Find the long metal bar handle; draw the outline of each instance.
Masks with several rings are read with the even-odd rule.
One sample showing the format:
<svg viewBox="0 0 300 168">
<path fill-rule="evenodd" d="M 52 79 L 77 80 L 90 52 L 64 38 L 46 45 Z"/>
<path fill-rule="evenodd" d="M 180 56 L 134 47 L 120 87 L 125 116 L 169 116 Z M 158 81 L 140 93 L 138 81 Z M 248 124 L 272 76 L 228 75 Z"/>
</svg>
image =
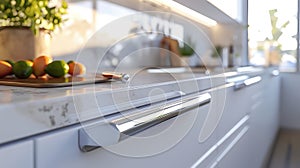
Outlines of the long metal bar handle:
<svg viewBox="0 0 300 168">
<path fill-rule="evenodd" d="M 239 90 L 247 86 L 249 86 L 259 82 L 263 79 L 262 78 L 261 76 L 256 76 L 245 80 L 241 82 L 236 82 L 234 86 L 234 90 Z"/>
<path fill-rule="evenodd" d="M 169 104 L 158 109 L 151 109 L 145 112 L 148 115 L 143 115 L 137 114 L 133 116 L 128 116 L 113 120 L 108 123 L 100 124 L 98 123 L 87 126 L 79 130 L 79 146 L 82 151 L 87 152 L 99 147 L 103 146 L 107 146 L 115 144 L 128 137 L 144 130 L 150 127 L 158 124 L 165 121 L 189 111 L 194 108 L 207 104 L 211 101 L 211 96 L 208 92 L 194 97 L 186 98 Z"/>
</svg>

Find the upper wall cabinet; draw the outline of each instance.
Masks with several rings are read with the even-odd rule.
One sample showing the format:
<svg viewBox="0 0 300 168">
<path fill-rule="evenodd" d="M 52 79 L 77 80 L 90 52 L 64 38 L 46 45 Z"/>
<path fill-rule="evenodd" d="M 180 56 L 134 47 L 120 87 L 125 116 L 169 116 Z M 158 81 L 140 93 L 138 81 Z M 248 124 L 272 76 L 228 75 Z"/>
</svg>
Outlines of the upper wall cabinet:
<svg viewBox="0 0 300 168">
<path fill-rule="evenodd" d="M 240 1 L 238 0 L 230 0 L 226 1 L 214 0 L 174 0 L 177 2 L 200 13 L 222 24 L 231 24 L 238 25 L 243 22 L 242 21 L 242 5 Z"/>
<path fill-rule="evenodd" d="M 207 1 L 215 6 L 221 10 L 226 14 L 237 21 L 241 23 L 243 22 L 243 3 L 247 3 L 245 1 L 237 0 L 228 0 L 224 1 L 216 0 L 207 0 Z"/>
<path fill-rule="evenodd" d="M 238 0 L 231 0 L 226 4 L 230 4 L 225 7 L 226 8 L 222 7 L 224 2 L 220 2 L 217 0 L 174 0 L 174 1 L 179 3 L 195 11 L 212 19 L 221 24 L 240 25 L 242 17 L 241 7 L 242 3 Z M 108 1 L 137 10 L 141 11 L 145 10 L 158 11 L 164 11 L 164 12 L 168 11 L 168 8 L 162 5 L 158 5 L 160 1 L 161 0 L 129 0 L 125 1 L 111 0 L 106 0 Z M 172 0 L 167 0 L 171 2 Z M 138 1 L 139 3 L 136 2 Z M 168 2 L 163 2 L 166 3 Z"/>
</svg>

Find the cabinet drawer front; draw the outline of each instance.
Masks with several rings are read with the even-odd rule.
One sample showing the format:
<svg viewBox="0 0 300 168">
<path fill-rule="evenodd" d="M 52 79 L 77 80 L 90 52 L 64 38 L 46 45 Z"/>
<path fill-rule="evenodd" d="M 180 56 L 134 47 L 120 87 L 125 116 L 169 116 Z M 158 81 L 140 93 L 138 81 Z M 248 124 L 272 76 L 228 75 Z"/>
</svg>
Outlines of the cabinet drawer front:
<svg viewBox="0 0 300 168">
<path fill-rule="evenodd" d="M 22 142 L 16 143 L 9 145 L 0 147 L 0 167 L 3 168 L 33 168 L 34 166 L 34 157 L 33 142 L 31 141 L 25 141 L 27 142 Z"/>
<path fill-rule="evenodd" d="M 83 127 L 77 126 L 39 137 L 35 140 L 36 146 L 36 157 L 37 155 L 36 166 L 39 168 L 50 168 L 55 167 L 60 168 L 70 167 L 74 168 L 91 167 L 124 167 L 125 164 L 128 167 L 189 167 L 199 158 L 212 146 L 216 143 L 217 138 L 214 132 L 205 142 L 199 143 L 199 135 L 205 119 L 210 107 L 208 104 L 192 110 L 179 116 L 149 128 L 137 134 L 126 139 L 120 143 L 111 146 L 111 148 L 101 148 L 88 152 L 82 152 L 79 147 L 78 130 Z M 176 134 L 183 133 L 179 130 L 185 128 L 183 129 L 190 127 L 184 136 Z M 182 139 L 173 139 L 173 137 L 178 137 L 182 136 Z M 190 123 L 193 118 L 194 123 Z M 136 155 L 140 152 L 140 156 Z"/>
<path fill-rule="evenodd" d="M 167 105 L 163 105 L 155 108 L 153 107 L 149 109 L 144 109 L 140 112 L 134 114 L 128 115 L 123 115 L 114 119 L 108 119 L 107 124 L 102 122 L 98 123 L 97 122 L 88 124 L 84 124 L 84 128 L 79 131 L 79 140 L 81 151 L 88 152 L 98 147 L 105 147 L 119 143 L 124 139 L 133 135 L 137 133 L 141 132 L 150 127 L 166 121 L 174 117 L 179 116 L 186 113 L 193 113 L 194 109 L 199 109 L 199 107 L 203 106 L 209 103 L 211 99 L 211 96 L 208 92 L 203 94 L 181 99 L 167 103 Z M 181 125 L 179 122 L 180 128 L 177 128 L 179 132 L 183 131 L 182 134 L 185 135 L 190 128 L 194 122 L 194 117 L 190 117 L 190 122 L 188 121 L 186 122 L 190 124 Z M 176 119 L 173 125 L 176 127 L 179 124 L 176 124 L 177 120 Z M 102 134 L 105 132 L 105 138 Z M 140 156 L 140 154 L 137 155 Z"/>
</svg>

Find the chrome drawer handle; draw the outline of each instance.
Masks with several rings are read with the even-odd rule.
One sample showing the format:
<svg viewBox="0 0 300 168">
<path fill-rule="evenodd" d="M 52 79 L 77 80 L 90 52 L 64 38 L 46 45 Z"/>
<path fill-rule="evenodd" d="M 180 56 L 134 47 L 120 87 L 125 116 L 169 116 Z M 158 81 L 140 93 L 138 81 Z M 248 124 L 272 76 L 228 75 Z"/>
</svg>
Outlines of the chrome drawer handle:
<svg viewBox="0 0 300 168">
<path fill-rule="evenodd" d="M 87 152 L 100 147 L 112 145 L 117 143 L 131 135 L 133 135 L 146 129 L 152 126 L 156 125 L 169 119 L 187 112 L 192 109 L 209 103 L 211 99 L 211 95 L 209 93 L 205 93 L 200 95 L 180 100 L 158 109 L 150 109 L 145 112 L 147 115 L 136 114 L 136 115 L 128 117 L 124 117 L 110 121 L 110 122 L 102 124 L 96 123 L 85 127 L 79 130 L 79 146 L 82 151 Z M 89 133 L 101 137 L 100 143 L 97 138 L 97 143 L 91 138 Z"/>
<path fill-rule="evenodd" d="M 234 84 L 234 90 L 239 90 L 247 86 L 245 84 L 244 82 L 238 82 Z"/>
<path fill-rule="evenodd" d="M 261 81 L 262 79 L 262 77 L 260 76 L 256 76 L 245 80 L 244 81 L 235 83 L 234 88 L 234 90 L 238 90 L 244 88 L 244 87 L 252 85 Z"/>
<path fill-rule="evenodd" d="M 280 74 L 279 70 L 272 70 L 271 75 L 271 76 L 275 77 L 279 75 Z"/>
</svg>

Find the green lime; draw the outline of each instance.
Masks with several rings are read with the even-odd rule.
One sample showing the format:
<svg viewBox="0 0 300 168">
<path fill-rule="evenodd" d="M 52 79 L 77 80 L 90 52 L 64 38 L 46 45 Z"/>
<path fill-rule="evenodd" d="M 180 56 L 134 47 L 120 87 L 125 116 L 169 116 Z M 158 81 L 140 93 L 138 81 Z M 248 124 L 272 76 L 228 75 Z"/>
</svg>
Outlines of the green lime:
<svg viewBox="0 0 300 168">
<path fill-rule="evenodd" d="M 69 71 L 69 67 L 67 63 L 65 61 L 61 60 L 57 60 L 55 61 L 54 61 L 47 65 L 47 66 L 45 70 L 46 73 L 51 76 L 57 78 L 65 76 L 68 72 Z"/>
<path fill-rule="evenodd" d="M 15 63 L 13 67 L 13 72 L 17 78 L 23 79 L 27 79 L 31 75 L 33 71 L 32 66 L 30 63 L 31 62 L 25 61 L 19 61 Z"/>
</svg>

